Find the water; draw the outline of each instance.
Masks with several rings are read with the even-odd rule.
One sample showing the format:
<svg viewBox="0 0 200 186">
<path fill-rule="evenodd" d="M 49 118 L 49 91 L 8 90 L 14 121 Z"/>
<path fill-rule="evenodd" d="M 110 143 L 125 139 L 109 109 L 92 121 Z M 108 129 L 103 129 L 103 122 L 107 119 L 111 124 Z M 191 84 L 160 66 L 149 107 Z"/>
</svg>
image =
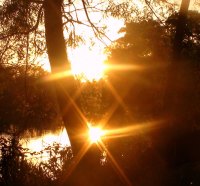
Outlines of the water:
<svg viewBox="0 0 200 186">
<path fill-rule="evenodd" d="M 62 148 L 70 146 L 70 142 L 68 136 L 65 127 L 54 132 L 49 132 L 44 134 L 40 136 L 32 137 L 26 137 L 21 140 L 22 147 L 25 148 L 29 149 L 30 153 L 33 153 L 29 156 L 26 158 L 34 163 L 38 163 L 42 161 L 48 161 L 48 160 L 50 157 L 48 150 L 44 150 L 48 148 L 48 147 L 52 147 L 56 144 L 59 144 L 59 147 Z"/>
</svg>

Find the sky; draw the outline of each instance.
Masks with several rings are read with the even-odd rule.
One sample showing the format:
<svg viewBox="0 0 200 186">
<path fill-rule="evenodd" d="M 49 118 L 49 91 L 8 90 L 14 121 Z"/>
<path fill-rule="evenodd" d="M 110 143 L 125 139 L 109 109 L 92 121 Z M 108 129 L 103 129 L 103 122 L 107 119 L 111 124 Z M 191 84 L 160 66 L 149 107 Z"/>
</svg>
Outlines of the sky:
<svg viewBox="0 0 200 186">
<path fill-rule="evenodd" d="M 83 36 L 85 43 L 74 49 L 70 48 L 67 49 L 68 55 L 72 65 L 72 70 L 73 74 L 77 75 L 78 74 L 85 74 L 89 80 L 96 80 L 100 79 L 103 75 L 103 69 L 104 61 L 105 61 L 107 57 L 104 51 L 105 46 L 110 44 L 112 43 L 110 42 L 115 40 L 121 36 L 118 32 L 120 28 L 124 26 L 124 22 L 122 20 L 118 20 L 110 17 L 102 21 L 101 21 L 100 25 L 106 25 L 107 27 L 105 31 L 106 35 L 111 39 L 109 40 L 105 37 L 102 38 L 103 42 L 95 38 L 92 29 L 84 26 L 80 26 L 80 25 L 76 27 L 76 33 L 79 35 Z M 50 71 L 50 66 L 48 62 L 48 58 L 46 54 L 41 61 L 41 62 L 46 70 Z M 90 15 L 92 22 L 97 22 L 97 20 L 100 20 L 102 16 L 101 13 L 94 13 Z M 141 1 L 137 0 L 135 4 L 140 8 L 142 9 L 142 5 Z M 195 5 L 195 0 L 192 0 L 190 4 L 190 9 L 193 9 L 194 3 Z M 180 4 L 182 0 L 172 0 L 171 3 L 176 2 L 174 3 Z M 85 19 L 84 13 L 79 17 L 84 19 Z M 91 37 L 93 41 L 93 45 L 91 48 Z M 122 0 L 117 1 L 122 2 Z M 89 69 L 86 67 L 90 67 Z M 78 12 L 81 14 L 83 13 Z"/>
<path fill-rule="evenodd" d="M 96 69 L 95 72 L 97 75 L 96 80 L 98 80 L 103 74 L 103 67 L 101 67 L 107 56 L 104 52 L 104 50 L 105 46 L 111 44 L 111 40 L 115 40 L 121 36 L 118 32 L 120 28 L 124 26 L 124 22 L 122 20 L 118 20 L 110 17 L 102 21 L 101 21 L 100 25 L 106 25 L 107 27 L 105 32 L 108 37 L 110 40 L 106 39 L 106 37 L 102 37 L 103 43 L 99 40 L 94 38 L 94 35 L 93 30 L 87 27 L 79 25 L 76 29 L 76 33 L 79 35 L 83 36 L 85 43 L 80 45 L 80 46 L 75 49 L 72 49 L 68 48 L 67 50 L 69 58 L 72 64 L 72 70 L 75 75 L 82 73 L 86 74 L 91 81 L 93 76 L 91 70 L 90 70 L 85 67 L 89 66 L 94 69 Z M 42 65 L 44 69 L 50 71 L 50 67 L 47 54 L 44 54 L 42 57 L 38 58 L 38 62 Z M 93 22 L 97 22 L 98 19 L 99 21 L 102 17 L 101 13 L 92 13 L 90 17 Z M 140 2 L 144 1 L 136 0 L 138 1 L 134 1 L 137 6 L 142 9 L 142 3 Z M 195 2 L 197 2 L 197 0 L 191 0 L 190 6 L 190 10 L 194 8 Z M 172 4 L 174 2 L 180 4 L 182 0 L 171 0 Z M 85 19 L 84 13 L 79 12 L 81 18 Z M 93 45 L 91 48 L 91 37 L 93 40 Z M 116 0 L 119 2 L 126 1 L 124 0 Z M 0 0 L 0 5 L 2 4 L 3 0 Z"/>
</svg>

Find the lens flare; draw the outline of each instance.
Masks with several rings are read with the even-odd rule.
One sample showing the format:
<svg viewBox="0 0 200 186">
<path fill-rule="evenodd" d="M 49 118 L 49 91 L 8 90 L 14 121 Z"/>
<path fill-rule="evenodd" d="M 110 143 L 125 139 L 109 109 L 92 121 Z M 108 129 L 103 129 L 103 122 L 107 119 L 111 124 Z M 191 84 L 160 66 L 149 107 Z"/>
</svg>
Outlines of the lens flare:
<svg viewBox="0 0 200 186">
<path fill-rule="evenodd" d="M 89 130 L 89 136 L 91 143 L 96 143 L 101 140 L 101 138 L 104 134 L 103 130 L 99 127 L 90 127 Z"/>
</svg>

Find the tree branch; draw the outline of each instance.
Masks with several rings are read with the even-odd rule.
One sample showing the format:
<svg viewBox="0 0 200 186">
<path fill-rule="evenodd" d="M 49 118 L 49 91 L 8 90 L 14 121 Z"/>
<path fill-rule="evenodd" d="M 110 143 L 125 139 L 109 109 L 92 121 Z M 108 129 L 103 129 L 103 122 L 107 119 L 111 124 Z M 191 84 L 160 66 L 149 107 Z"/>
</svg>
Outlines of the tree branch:
<svg viewBox="0 0 200 186">
<path fill-rule="evenodd" d="M 105 42 L 103 41 L 101 37 L 98 36 L 101 35 L 105 36 L 108 40 L 112 42 L 110 38 L 104 33 L 97 29 L 98 28 L 94 25 L 89 16 L 86 5 L 84 0 L 80 0 L 82 1 L 82 3 L 84 10 L 86 16 L 88 21 L 91 26 L 91 28 L 92 28 L 95 35 L 99 40 L 107 46 Z"/>
<path fill-rule="evenodd" d="M 151 1 L 145 0 L 145 2 L 149 8 L 158 20 L 160 23 L 160 24 L 165 25 L 165 24 L 158 16 L 153 9 L 150 3 L 151 3 Z"/>
<path fill-rule="evenodd" d="M 30 33 L 31 32 L 35 31 L 38 27 L 42 14 L 43 5 L 42 5 L 39 10 L 38 13 L 37 20 L 34 26 L 28 30 L 23 32 L 16 32 L 11 34 L 5 35 L 0 36 L 0 40 L 1 40 L 11 37 L 15 35 L 22 34 L 26 35 Z"/>
</svg>

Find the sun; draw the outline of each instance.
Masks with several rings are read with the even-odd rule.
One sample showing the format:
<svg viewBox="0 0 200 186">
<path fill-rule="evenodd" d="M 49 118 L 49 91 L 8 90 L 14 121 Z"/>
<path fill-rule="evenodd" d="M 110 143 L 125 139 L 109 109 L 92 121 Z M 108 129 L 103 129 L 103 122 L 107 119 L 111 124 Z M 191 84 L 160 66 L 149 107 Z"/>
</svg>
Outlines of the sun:
<svg viewBox="0 0 200 186">
<path fill-rule="evenodd" d="M 71 75 L 75 76 L 78 79 L 82 82 L 93 81 L 98 81 L 105 77 L 105 72 L 106 68 L 105 61 L 107 61 L 108 56 L 105 52 L 105 47 L 110 45 L 114 41 L 123 35 L 125 33 L 121 33 L 117 32 L 124 26 L 124 22 L 125 21 L 110 17 L 105 20 L 101 25 L 106 25 L 105 35 L 108 37 L 102 36 L 101 40 L 95 36 L 92 29 L 84 26 L 78 25 L 76 29 L 76 34 L 83 37 L 84 43 L 80 43 L 80 45 L 75 48 L 71 47 L 68 47 L 67 50 L 68 57 L 71 64 Z M 43 68 L 47 71 L 52 72 L 49 64 L 47 55 L 44 55 L 43 58 L 40 58 L 39 64 L 41 64 Z M 100 19 L 97 14 L 92 14 L 92 17 L 96 20 Z M 67 33 L 64 32 L 67 38 Z M 92 44 L 91 42 L 92 39 Z"/>
<path fill-rule="evenodd" d="M 101 137 L 104 136 L 104 131 L 99 127 L 94 127 L 90 126 L 89 129 L 89 138 L 91 143 L 96 143 L 101 140 Z"/>
<path fill-rule="evenodd" d="M 97 81 L 104 77 L 104 69 L 105 67 L 104 62 L 106 59 L 106 55 L 103 54 L 103 52 L 99 51 L 96 49 L 91 50 L 86 46 L 81 46 L 75 50 L 71 51 L 69 57 L 71 62 L 72 74 L 76 77 L 82 82 L 89 81 Z"/>
</svg>

